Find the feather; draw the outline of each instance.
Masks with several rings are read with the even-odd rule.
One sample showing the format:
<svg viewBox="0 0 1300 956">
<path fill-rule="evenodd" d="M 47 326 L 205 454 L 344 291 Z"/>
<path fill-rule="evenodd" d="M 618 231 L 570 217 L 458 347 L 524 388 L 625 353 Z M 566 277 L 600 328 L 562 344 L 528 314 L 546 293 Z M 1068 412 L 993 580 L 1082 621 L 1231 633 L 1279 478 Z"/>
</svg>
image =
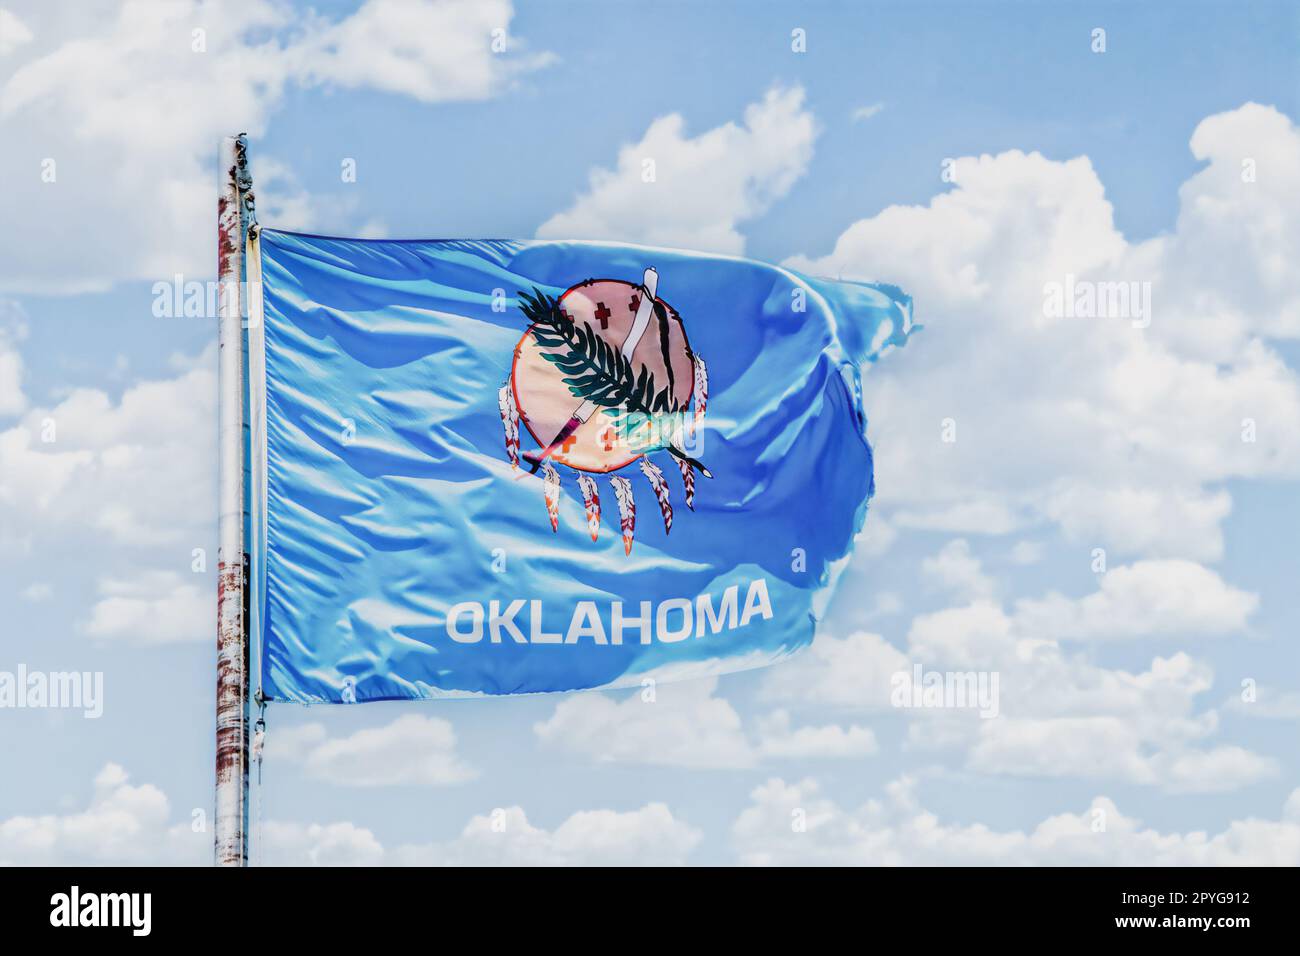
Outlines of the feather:
<svg viewBox="0 0 1300 956">
<path fill-rule="evenodd" d="M 695 487 L 695 478 L 693 466 L 681 459 L 675 458 L 682 474 L 685 496 L 685 500 L 687 507 L 693 511 L 693 503 Z"/>
<path fill-rule="evenodd" d="M 600 505 L 597 482 L 589 475 L 584 473 L 579 473 L 578 480 L 583 497 L 588 527 L 593 541 L 597 540 L 600 524 Z"/>
<path fill-rule="evenodd" d="M 695 432 L 705 415 L 708 396 L 708 383 L 707 370 L 704 360 L 698 356 L 694 356 L 694 394 L 695 408 L 694 417 L 691 427 L 691 433 L 693 437 Z"/>
<path fill-rule="evenodd" d="M 661 469 L 646 457 L 642 457 L 639 461 L 640 467 L 650 483 L 663 517 L 666 535 L 671 531 L 673 513 L 666 479 Z"/>
<path fill-rule="evenodd" d="M 511 384 L 508 380 L 498 391 L 499 409 L 503 426 L 506 449 L 513 469 L 517 470 L 519 466 L 519 422 L 518 413 L 512 390 Z"/>
<path fill-rule="evenodd" d="M 560 488 L 560 475 L 548 459 L 543 464 L 543 486 L 546 505 L 553 531 L 558 531 L 558 519 Z"/>
<path fill-rule="evenodd" d="M 633 541 L 636 511 L 631 482 L 626 478 L 617 475 L 611 477 L 610 481 L 615 493 L 620 514 L 620 523 L 625 551 L 625 555 L 629 555 Z"/>
</svg>

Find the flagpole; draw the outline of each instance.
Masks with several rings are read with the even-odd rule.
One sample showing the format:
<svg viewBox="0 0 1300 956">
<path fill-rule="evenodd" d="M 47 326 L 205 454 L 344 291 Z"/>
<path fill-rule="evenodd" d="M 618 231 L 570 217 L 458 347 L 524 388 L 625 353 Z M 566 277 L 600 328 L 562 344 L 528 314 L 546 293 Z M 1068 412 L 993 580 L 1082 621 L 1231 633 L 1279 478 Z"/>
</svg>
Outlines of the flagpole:
<svg viewBox="0 0 1300 956">
<path fill-rule="evenodd" d="M 247 866 L 248 857 L 249 650 L 246 629 L 246 557 L 244 543 L 244 357 L 240 286 L 244 255 L 244 203 L 248 180 L 245 162 L 245 139 L 241 136 L 224 138 L 219 152 L 220 186 L 218 201 L 219 363 L 219 461 L 218 465 L 219 535 L 217 613 L 216 757 L 214 863 L 218 866 Z"/>
</svg>

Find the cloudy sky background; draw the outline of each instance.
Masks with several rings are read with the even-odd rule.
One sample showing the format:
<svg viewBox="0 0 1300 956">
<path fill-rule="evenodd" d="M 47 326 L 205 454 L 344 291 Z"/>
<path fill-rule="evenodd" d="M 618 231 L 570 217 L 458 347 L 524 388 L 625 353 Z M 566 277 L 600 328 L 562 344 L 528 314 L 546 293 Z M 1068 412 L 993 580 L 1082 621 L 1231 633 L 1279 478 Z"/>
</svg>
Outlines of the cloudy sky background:
<svg viewBox="0 0 1300 956">
<path fill-rule="evenodd" d="M 262 222 L 280 227 L 369 237 L 584 236 L 741 253 L 824 274 L 892 281 L 910 291 L 923 332 L 868 372 L 867 397 L 879 488 L 865 535 L 813 649 L 769 671 L 659 687 L 652 703 L 633 693 L 337 708 L 272 707 L 255 857 L 266 862 L 993 863 L 1300 863 L 1300 594 L 1300 271 L 1300 135 L 1293 3 L 744 5 L 461 2 L 38 3 L 0 0 L 0 210 L 0 604 L 5 610 L 0 669 L 104 671 L 104 717 L 61 711 L 0 711 L 0 862 L 208 862 L 212 832 L 195 832 L 196 812 L 211 817 L 215 531 L 215 322 L 153 315 L 154 282 L 212 277 L 216 145 L 223 134 L 248 131 Z M 891 708 L 889 676 L 913 667 L 999 673 L 1000 716 Z M 1046 316 L 1042 288 L 1066 278 L 1151 282 L 1152 323 Z M 657 182 L 640 181 L 645 157 L 656 160 Z"/>
</svg>

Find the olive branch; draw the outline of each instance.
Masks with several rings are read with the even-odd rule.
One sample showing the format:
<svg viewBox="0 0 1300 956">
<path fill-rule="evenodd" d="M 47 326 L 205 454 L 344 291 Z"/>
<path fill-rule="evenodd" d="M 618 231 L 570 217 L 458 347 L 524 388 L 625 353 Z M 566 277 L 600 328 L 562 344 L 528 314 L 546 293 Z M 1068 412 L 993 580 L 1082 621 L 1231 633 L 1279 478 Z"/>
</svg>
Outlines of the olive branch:
<svg viewBox="0 0 1300 956">
<path fill-rule="evenodd" d="M 573 396 L 583 401 L 589 401 L 613 418 L 621 436 L 628 440 L 646 424 L 667 415 L 678 416 L 683 412 L 673 397 L 671 385 L 656 391 L 655 375 L 643 364 L 639 373 L 633 373 L 633 364 L 586 323 L 578 324 L 561 308 L 557 299 L 534 287 L 532 293 L 518 292 L 520 308 L 531 327 L 544 359 L 553 364 L 563 373 L 563 381 Z M 666 440 L 648 449 L 662 447 L 708 476 L 708 470 Z"/>
</svg>

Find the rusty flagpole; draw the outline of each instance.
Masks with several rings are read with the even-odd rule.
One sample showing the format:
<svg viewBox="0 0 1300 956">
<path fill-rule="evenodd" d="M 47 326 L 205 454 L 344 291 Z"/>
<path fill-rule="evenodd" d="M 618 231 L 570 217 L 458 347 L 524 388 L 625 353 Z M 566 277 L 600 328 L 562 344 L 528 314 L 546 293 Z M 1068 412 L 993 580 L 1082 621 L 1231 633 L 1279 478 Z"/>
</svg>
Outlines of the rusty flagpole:
<svg viewBox="0 0 1300 956">
<path fill-rule="evenodd" d="M 223 139 L 219 159 L 220 190 L 218 200 L 219 362 L 219 463 L 218 467 L 219 535 L 217 616 L 216 768 L 214 861 L 217 866 L 246 866 L 248 861 L 249 653 L 247 630 L 247 561 L 244 538 L 245 502 L 244 471 L 244 357 L 241 284 L 244 262 L 244 242 L 247 214 L 252 205 L 251 183 L 246 166 L 246 139 L 242 136 Z"/>
</svg>

